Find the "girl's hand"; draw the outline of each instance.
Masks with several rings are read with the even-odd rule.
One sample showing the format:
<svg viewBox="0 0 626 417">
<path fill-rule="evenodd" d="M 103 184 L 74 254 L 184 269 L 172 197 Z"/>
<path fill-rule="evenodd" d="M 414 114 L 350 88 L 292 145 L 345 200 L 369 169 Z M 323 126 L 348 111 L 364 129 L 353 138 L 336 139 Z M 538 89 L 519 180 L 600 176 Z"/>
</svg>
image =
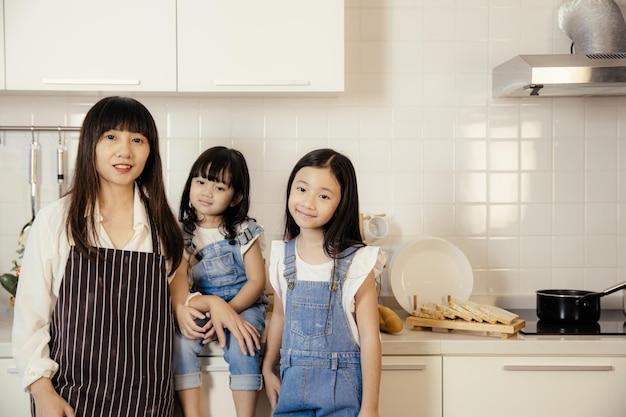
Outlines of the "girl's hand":
<svg viewBox="0 0 626 417">
<path fill-rule="evenodd" d="M 379 417 L 379 413 L 378 410 L 367 409 L 365 408 L 361 408 L 360 413 L 359 411 L 358 417 Z"/>
<path fill-rule="evenodd" d="M 212 327 L 207 333 L 204 343 L 207 344 L 214 333 L 217 338 L 222 349 L 226 343 L 226 339 L 224 330 L 228 329 L 236 339 L 243 354 L 246 355 L 255 356 L 255 348 L 260 351 L 260 335 L 253 325 L 240 317 L 239 315 L 227 302 L 216 296 L 201 296 L 207 301 L 209 306 L 207 315 L 210 319 L 208 325 Z"/>
<path fill-rule="evenodd" d="M 55 391 L 49 378 L 41 378 L 30 385 L 30 389 L 35 405 L 36 415 L 39 417 L 75 417 L 74 409 Z"/>
<path fill-rule="evenodd" d="M 263 373 L 264 385 L 269 402 L 272 410 L 274 410 L 276 407 L 279 395 L 281 385 L 281 381 L 279 377 L 275 373 L 271 372 Z"/>
<path fill-rule="evenodd" d="M 206 318 L 206 315 L 194 308 L 188 306 L 180 305 L 176 310 L 176 319 L 182 335 L 189 339 L 199 339 L 205 337 L 205 333 L 208 328 L 206 325 L 202 327 L 198 326 L 194 319 L 202 319 Z"/>
</svg>

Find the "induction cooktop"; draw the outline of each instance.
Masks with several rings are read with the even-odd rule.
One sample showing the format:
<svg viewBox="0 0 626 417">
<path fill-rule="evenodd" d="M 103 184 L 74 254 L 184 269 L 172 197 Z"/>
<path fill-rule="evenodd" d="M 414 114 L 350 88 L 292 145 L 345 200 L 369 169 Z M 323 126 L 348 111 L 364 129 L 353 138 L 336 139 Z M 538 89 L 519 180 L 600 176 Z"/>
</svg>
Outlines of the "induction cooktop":
<svg viewBox="0 0 626 417">
<path fill-rule="evenodd" d="M 515 314 L 519 314 L 520 318 L 526 321 L 525 327 L 519 331 L 521 334 L 532 335 L 607 335 L 626 336 L 626 316 L 622 310 L 602 310 L 599 322 L 589 323 L 563 322 L 548 322 L 537 319 L 536 310 L 515 310 Z"/>
</svg>

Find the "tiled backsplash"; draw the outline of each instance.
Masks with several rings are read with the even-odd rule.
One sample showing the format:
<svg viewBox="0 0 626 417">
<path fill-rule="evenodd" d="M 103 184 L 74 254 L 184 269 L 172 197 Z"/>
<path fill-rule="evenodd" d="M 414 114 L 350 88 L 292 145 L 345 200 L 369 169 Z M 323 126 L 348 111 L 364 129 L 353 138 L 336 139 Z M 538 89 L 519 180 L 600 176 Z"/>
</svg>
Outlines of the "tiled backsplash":
<svg viewBox="0 0 626 417">
<path fill-rule="evenodd" d="M 378 243 L 393 256 L 404 243 L 423 235 L 439 236 L 457 245 L 469 259 L 474 271 L 474 294 L 531 300 L 536 289 L 555 287 L 601 290 L 623 280 L 626 267 L 626 127 L 626 98 L 491 99 L 490 68 L 520 53 L 569 53 L 570 41 L 558 29 L 556 13 L 560 0 L 462 0 L 346 0 L 346 92 L 337 98 L 215 98 L 135 96 L 151 110 L 159 126 L 169 199 L 174 210 L 192 161 L 205 148 L 219 144 L 241 149 L 248 161 L 252 178 L 252 213 L 266 228 L 266 241 L 280 238 L 286 181 L 293 163 L 310 148 L 332 147 L 349 155 L 358 171 L 361 208 L 364 213 L 387 213 L 392 226 L 390 235 Z M 29 219 L 28 150 L 32 132 L 0 132 L 0 272 L 9 272 L 20 227 Z M 101 96 L 77 95 L 1 95 L 0 100 L 0 126 L 79 126 L 87 109 Z M 42 148 L 40 206 L 57 198 L 56 163 L 57 132 L 36 133 Z M 69 168 L 73 168 L 77 133 L 64 133 L 70 157 Z M 382 295 L 391 296 L 388 267 L 383 274 Z M 616 303 L 618 295 L 606 297 Z"/>
</svg>

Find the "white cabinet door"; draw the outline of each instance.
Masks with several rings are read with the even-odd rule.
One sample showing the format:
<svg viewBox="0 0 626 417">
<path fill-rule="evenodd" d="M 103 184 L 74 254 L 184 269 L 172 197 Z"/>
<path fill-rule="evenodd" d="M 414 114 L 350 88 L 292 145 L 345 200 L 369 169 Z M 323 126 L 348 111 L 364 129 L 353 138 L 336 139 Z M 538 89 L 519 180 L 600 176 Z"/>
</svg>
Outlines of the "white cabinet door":
<svg viewBox="0 0 626 417">
<path fill-rule="evenodd" d="M 0 415 L 3 417 L 25 417 L 30 416 L 30 397 L 21 387 L 20 379 L 15 366 L 13 359 L 3 357 L 0 361 Z"/>
<path fill-rule="evenodd" d="M 4 0 L 6 56 L 6 90 L 116 91 L 176 91 L 176 0 L 120 0 L 98 1 L 70 0 L 42 1 L 36 0 Z"/>
<path fill-rule="evenodd" d="M 380 416 L 411 417 L 442 417 L 442 358 L 438 356 L 382 356 L 382 372 L 379 410 Z"/>
<path fill-rule="evenodd" d="M 0 91 L 5 89 L 5 56 L 4 43 L 5 45 L 4 38 L 4 4 L 3 6 L 4 1 L 0 0 Z"/>
<path fill-rule="evenodd" d="M 596 357 L 443 357 L 443 417 L 465 417 L 469 416 L 494 417 L 560 416 L 575 417 L 604 416 L 626 416 L 626 402 L 623 397 L 626 384 L 626 358 Z"/>
<path fill-rule="evenodd" d="M 178 89 L 182 92 L 238 92 L 319 93 L 323 95 L 336 95 L 344 89 L 344 6 L 341 0 L 178 0 Z"/>
<path fill-rule="evenodd" d="M 234 416 L 236 415 L 232 396 L 232 392 L 229 387 L 229 375 L 228 364 L 224 361 L 223 357 L 200 357 L 201 372 L 202 384 L 201 388 L 202 394 L 201 412 L 203 417 L 211 417 Z M 259 392 L 255 417 L 271 417 L 271 408 L 264 389 Z"/>
</svg>

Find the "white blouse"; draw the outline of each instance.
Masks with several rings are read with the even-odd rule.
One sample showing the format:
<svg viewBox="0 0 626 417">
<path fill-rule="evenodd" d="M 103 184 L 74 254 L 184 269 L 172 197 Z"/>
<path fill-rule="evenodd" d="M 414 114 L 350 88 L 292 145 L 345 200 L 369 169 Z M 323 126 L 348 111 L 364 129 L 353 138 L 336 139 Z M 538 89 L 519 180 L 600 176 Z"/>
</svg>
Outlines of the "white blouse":
<svg viewBox="0 0 626 417">
<path fill-rule="evenodd" d="M 358 290 L 373 269 L 376 276 L 382 271 L 386 258 L 380 248 L 375 246 L 366 246 L 361 248 L 356 252 L 343 285 L 343 293 L 342 304 L 352 333 L 356 342 L 359 343 L 359 334 L 354 315 L 354 298 Z M 283 309 L 285 309 L 285 303 L 287 287 L 287 282 L 283 275 L 284 269 L 284 263 L 285 241 L 272 241 L 270 254 L 269 279 L 275 293 L 283 302 Z M 330 282 L 332 273 L 332 261 L 317 265 L 305 263 L 299 256 L 296 249 L 296 262 L 297 276 L 298 280 Z"/>
</svg>

